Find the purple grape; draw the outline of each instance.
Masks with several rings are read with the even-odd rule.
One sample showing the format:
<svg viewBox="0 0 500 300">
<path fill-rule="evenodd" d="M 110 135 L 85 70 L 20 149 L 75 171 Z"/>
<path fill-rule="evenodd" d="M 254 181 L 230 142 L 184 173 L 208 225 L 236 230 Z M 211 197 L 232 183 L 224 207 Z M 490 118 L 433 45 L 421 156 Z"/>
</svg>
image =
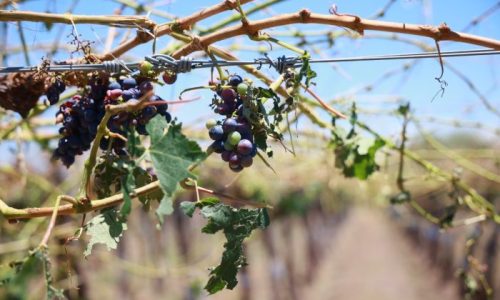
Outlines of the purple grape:
<svg viewBox="0 0 500 300">
<path fill-rule="evenodd" d="M 164 116 L 167 123 L 170 123 L 172 119 L 171 114 L 167 112 L 166 112 Z"/>
<path fill-rule="evenodd" d="M 139 86 L 139 90 L 144 94 L 148 92 L 153 90 L 154 88 L 153 84 L 149 81 L 143 81 Z"/>
<path fill-rule="evenodd" d="M 230 162 L 229 166 L 231 170 L 235 172 L 239 172 L 243 170 L 243 166 L 242 166 L 238 164 L 231 164 Z"/>
<path fill-rule="evenodd" d="M 237 148 L 237 152 L 242 155 L 248 155 L 252 153 L 253 145 L 251 141 L 247 139 L 243 139 L 238 143 Z"/>
<path fill-rule="evenodd" d="M 84 118 L 86 122 L 90 123 L 96 120 L 97 116 L 95 110 L 90 109 L 86 109 L 84 112 Z"/>
<path fill-rule="evenodd" d="M 130 77 L 129 78 L 125 78 L 122 83 L 122 86 L 124 90 L 127 90 L 133 88 L 137 85 L 137 81 L 134 78 Z"/>
<path fill-rule="evenodd" d="M 223 123 L 223 125 L 222 126 L 225 133 L 229 133 L 236 130 L 238 126 L 238 124 L 236 120 L 232 118 L 227 118 Z"/>
<path fill-rule="evenodd" d="M 54 82 L 53 86 L 57 89 L 57 90 L 59 93 L 60 94 L 64 92 L 66 88 L 66 87 L 63 81 L 58 79 Z"/>
<path fill-rule="evenodd" d="M 141 135 L 147 135 L 150 133 L 148 133 L 145 125 L 143 124 L 138 124 L 136 127 L 136 131 Z"/>
<path fill-rule="evenodd" d="M 124 100 L 127 101 L 134 98 L 135 94 L 130 90 L 123 90 L 121 95 Z"/>
<path fill-rule="evenodd" d="M 110 82 L 107 88 L 109 90 L 121 89 L 122 88 L 120 84 L 118 82 L 114 81 L 112 82 Z"/>
<path fill-rule="evenodd" d="M 224 135 L 224 131 L 221 125 L 217 125 L 213 127 L 209 130 L 209 135 L 212 140 L 219 140 L 223 139 Z"/>
<path fill-rule="evenodd" d="M 230 103 L 235 101 L 237 95 L 235 91 L 233 89 L 229 88 L 228 89 L 224 89 L 221 93 L 221 97 L 225 103 Z"/>
<path fill-rule="evenodd" d="M 253 164 L 253 160 L 252 156 L 242 156 L 240 160 L 240 164 L 244 167 L 249 167 Z"/>
<path fill-rule="evenodd" d="M 230 75 L 229 81 L 229 85 L 234 86 L 232 87 L 237 87 L 239 84 L 243 82 L 243 80 L 241 76 L 237 75 L 232 75 L 231 77 Z"/>
<path fill-rule="evenodd" d="M 232 152 L 229 159 L 229 163 L 235 165 L 241 164 L 240 163 L 240 159 L 238 155 L 237 154 L 237 153 Z"/>
<path fill-rule="evenodd" d="M 224 151 L 221 153 L 221 157 L 223 161 L 228 162 L 229 162 L 230 159 L 233 153 L 234 152 L 228 151 Z"/>
<path fill-rule="evenodd" d="M 218 141 L 214 141 L 210 146 L 211 149 L 216 153 L 223 153 L 224 151 L 224 142 L 221 140 L 216 140 Z"/>
</svg>

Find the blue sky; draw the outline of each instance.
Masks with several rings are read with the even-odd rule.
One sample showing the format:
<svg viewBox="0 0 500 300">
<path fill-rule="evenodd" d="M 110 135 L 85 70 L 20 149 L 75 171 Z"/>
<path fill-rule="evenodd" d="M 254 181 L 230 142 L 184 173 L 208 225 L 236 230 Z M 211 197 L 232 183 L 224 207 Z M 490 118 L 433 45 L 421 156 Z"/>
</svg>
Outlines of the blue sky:
<svg viewBox="0 0 500 300">
<path fill-rule="evenodd" d="M 385 110 L 394 109 L 396 105 L 384 102 L 388 95 L 397 96 L 410 101 L 417 115 L 431 115 L 442 118 L 486 123 L 493 127 L 500 127 L 500 119 L 486 110 L 479 100 L 464 83 L 449 71 L 445 71 L 444 79 L 449 83 L 444 96 L 431 100 L 440 87 L 434 78 L 440 74 L 440 67 L 436 60 L 419 61 L 408 75 L 399 75 L 384 81 L 372 91 L 358 93 L 355 97 L 361 107 L 371 110 Z M 435 25 L 445 22 L 454 30 L 461 30 L 474 18 L 495 4 L 496 0 L 481 1 L 447 0 L 400 0 L 394 4 L 383 19 L 387 21 L 430 24 Z M 387 71 L 402 66 L 403 61 L 340 63 L 341 73 L 326 65 L 313 65 L 318 74 L 315 90 L 326 100 L 375 80 Z M 500 107 L 499 76 L 500 56 L 455 58 L 446 60 L 469 77 L 494 106 Z M 278 13 L 294 12 L 306 7 L 316 13 L 328 13 L 329 6 L 335 3 L 340 13 L 354 14 L 368 18 L 385 5 L 388 0 L 366 1 L 355 1 L 339 0 L 334 2 L 318 0 L 314 1 L 285 1 L 265 11 L 252 15 L 249 19 L 260 19 Z M 341 38 L 329 49 L 324 43 L 320 46 L 327 57 L 335 57 L 410 52 L 420 51 L 415 47 L 399 42 L 375 39 L 355 40 Z M 22 26 L 29 48 L 41 44 L 50 44 L 62 27 L 61 44 L 68 41 L 67 35 L 71 33 L 71 26 L 57 25 L 51 31 L 47 31 L 43 24 L 24 22 Z M 180 76 L 177 85 L 159 88 L 157 92 L 165 98 L 175 99 L 184 88 L 207 83 L 210 73 L 204 69 Z M 185 16 L 220 1 L 175 0 L 171 1 L 160 1 L 163 5 L 156 7 L 178 16 Z M 197 92 L 204 100 L 175 108 L 175 114 L 182 122 L 189 123 L 201 116 L 210 115 L 208 108 L 209 92 Z M 118 5 L 113 1 L 90 1 L 80 0 L 73 12 L 79 14 L 111 14 Z M 486 36 L 500 40 L 500 10 L 472 29 L 470 33 Z M 28 1 L 18 9 L 38 11 L 65 12 L 73 1 Z M 94 40 L 97 53 L 108 33 L 107 27 L 92 25 L 77 25 L 78 32 L 86 39 Z M 397 121 L 393 118 L 362 116 L 371 125 L 390 135 L 397 133 Z M 9 23 L 8 46 L 19 45 L 18 31 L 15 23 Z M 323 30 L 331 27 L 320 25 L 298 25 L 275 29 L 279 31 L 294 29 Z M 442 50 L 469 49 L 478 47 L 448 42 L 442 42 Z M 130 54 L 139 58 L 152 52 L 151 44 L 135 48 Z M 236 43 L 256 45 L 246 37 L 240 37 L 216 44 L 223 47 Z M 25 65 L 24 56 L 20 54 L 8 57 L 6 62 L 8 66 Z M 450 128 L 427 123 L 428 128 L 439 135 L 451 132 Z M 234 12 L 228 12 L 201 22 L 200 26 L 207 27 Z M 32 51 L 29 56 L 32 64 L 37 64 L 46 53 L 39 51 Z M 274 45 L 270 56 L 295 55 Z M 251 59 L 258 57 L 258 53 L 243 51 L 236 54 L 243 59 Z M 168 37 L 161 37 L 158 41 L 158 49 L 163 48 L 172 40 Z M 497 136 L 474 130 L 475 134 L 483 135 L 494 142 L 499 140 Z M 71 55 L 66 51 L 60 51 L 55 59 L 66 59 Z M 430 39 L 410 37 L 433 45 Z M 0 153 L 13 144 L 5 144 L 0 146 Z M 126 9 L 123 14 L 133 14 L 132 9 Z M 167 20 L 151 16 L 159 23 Z M 240 72 L 236 67 L 230 72 Z M 307 122 L 302 122 L 300 126 L 307 126 Z M 3 161 L 9 156 L 2 155 Z M 270 70 L 272 77 L 277 75 Z M 319 37 L 310 37 L 311 41 Z"/>
</svg>

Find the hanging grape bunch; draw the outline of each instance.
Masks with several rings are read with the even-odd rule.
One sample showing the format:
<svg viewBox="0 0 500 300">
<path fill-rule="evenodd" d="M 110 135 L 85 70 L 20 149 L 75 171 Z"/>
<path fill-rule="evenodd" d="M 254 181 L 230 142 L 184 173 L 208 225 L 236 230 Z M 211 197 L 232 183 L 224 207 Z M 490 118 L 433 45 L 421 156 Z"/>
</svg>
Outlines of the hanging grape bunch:
<svg viewBox="0 0 500 300">
<path fill-rule="evenodd" d="M 171 115 L 167 112 L 168 106 L 160 96 L 152 94 L 154 85 L 149 79 L 127 77 L 115 81 L 111 81 L 100 78 L 93 78 L 82 95 L 76 95 L 61 105 L 56 115 L 56 121 L 63 124 L 59 131 L 62 136 L 53 155 L 54 159 L 60 159 L 64 165 L 68 167 L 74 163 L 76 155 L 81 155 L 85 151 L 90 149 L 90 145 L 97 135 L 97 128 L 105 114 L 105 106 L 119 104 L 131 101 L 138 101 L 144 97 L 149 97 L 148 101 L 152 105 L 146 105 L 142 110 L 131 112 L 121 112 L 111 117 L 106 125 L 110 131 L 123 137 L 127 136 L 127 130 L 134 129 L 141 135 L 148 135 L 146 124 L 158 114 L 162 115 L 167 122 L 171 122 Z M 125 140 L 106 136 L 101 139 L 99 147 L 103 150 L 112 150 L 118 156 L 128 155 Z M 49 98 L 50 103 L 54 102 Z"/>
<path fill-rule="evenodd" d="M 217 85 L 216 92 L 212 102 L 212 106 L 215 112 L 226 117 L 218 121 L 211 119 L 207 121 L 206 126 L 209 131 L 210 138 L 214 141 L 210 147 L 211 151 L 220 154 L 223 161 L 228 162 L 230 169 L 238 173 L 246 167 L 250 167 L 253 163 L 253 159 L 257 154 L 258 147 L 267 152 L 268 151 L 266 141 L 268 129 L 264 117 L 266 113 L 261 102 L 266 99 L 258 96 L 260 90 L 253 89 L 251 81 L 243 81 L 239 75 L 234 75 L 229 77 L 228 86 Z M 261 143 L 256 143 L 257 139 Z"/>
</svg>

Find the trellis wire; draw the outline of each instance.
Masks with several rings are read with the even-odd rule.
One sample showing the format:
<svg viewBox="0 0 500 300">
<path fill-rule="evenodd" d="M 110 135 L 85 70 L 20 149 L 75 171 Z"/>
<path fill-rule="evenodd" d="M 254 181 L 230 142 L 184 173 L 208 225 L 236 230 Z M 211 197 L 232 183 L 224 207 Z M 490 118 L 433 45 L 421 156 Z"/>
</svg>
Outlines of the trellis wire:
<svg viewBox="0 0 500 300">
<path fill-rule="evenodd" d="M 282 73 L 286 68 L 291 67 L 291 68 L 300 67 L 303 63 L 301 57 L 290 57 L 282 56 L 275 59 L 270 59 L 266 54 L 264 58 L 258 58 L 253 60 L 241 61 L 213 60 L 196 60 L 190 57 L 183 57 L 177 60 L 168 55 L 162 54 L 157 54 L 145 57 L 145 61 L 150 62 L 155 70 L 160 71 L 168 70 L 177 73 L 184 73 L 189 72 L 194 69 L 211 68 L 218 66 L 223 67 L 247 65 L 257 65 L 259 69 L 264 65 L 268 65 L 275 68 L 278 72 Z M 41 70 L 48 72 L 89 71 L 106 71 L 110 73 L 117 73 L 124 71 L 131 73 L 137 72 L 140 66 L 141 62 L 126 63 L 121 60 L 116 60 L 95 64 L 57 64 L 46 66 L 0 67 L 0 73 L 7 73 L 30 72 Z M 443 57 L 456 57 L 471 56 L 496 55 L 500 54 L 500 50 L 496 50 L 474 49 L 475 50 L 466 50 L 435 52 L 411 53 L 382 55 L 374 56 L 364 56 L 337 58 L 321 59 L 311 59 L 308 63 L 332 63 L 349 62 L 372 61 L 412 59 L 419 59 Z"/>
</svg>

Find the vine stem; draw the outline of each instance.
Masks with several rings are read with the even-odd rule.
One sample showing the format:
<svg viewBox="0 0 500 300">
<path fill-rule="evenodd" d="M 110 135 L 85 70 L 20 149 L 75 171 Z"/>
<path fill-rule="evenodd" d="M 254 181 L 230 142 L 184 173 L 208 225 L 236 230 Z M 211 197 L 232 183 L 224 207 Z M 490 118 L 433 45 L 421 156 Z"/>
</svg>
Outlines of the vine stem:
<svg viewBox="0 0 500 300">
<path fill-rule="evenodd" d="M 89 201 L 87 205 L 78 205 L 68 204 L 51 207 L 40 207 L 19 209 L 8 206 L 5 202 L 0 199 L 0 214 L 8 220 L 17 220 L 41 217 L 53 216 L 56 210 L 56 216 L 82 214 L 93 211 L 101 210 L 105 208 L 116 206 L 124 201 L 123 193 L 121 193 L 102 199 Z M 197 186 L 198 191 L 225 198 L 221 201 L 231 204 L 234 204 L 250 206 L 258 208 L 272 208 L 272 207 L 264 203 L 246 200 L 239 200 L 234 197 L 224 193 L 219 192 L 199 186 Z M 155 181 L 134 190 L 133 198 L 138 198 L 153 192 L 160 190 L 160 186 L 159 181 Z M 181 186 L 188 189 L 194 188 L 194 186 L 181 182 Z M 68 196 L 61 196 L 64 197 L 72 198 Z"/>
<path fill-rule="evenodd" d="M 188 16 L 176 20 L 172 23 L 166 23 L 159 25 L 155 28 L 156 38 L 166 35 L 170 35 L 175 32 L 179 33 L 185 30 L 191 29 L 192 26 L 200 21 L 228 10 L 232 10 L 236 8 L 236 4 L 235 0 L 226 0 L 217 4 L 194 13 Z M 140 45 L 153 40 L 153 37 L 147 34 L 142 34 L 140 32 L 133 38 L 123 43 L 111 51 L 99 56 L 99 59 L 104 60 L 112 60 L 119 56 Z M 252 1 L 254 0 L 240 0 L 241 5 Z"/>
<path fill-rule="evenodd" d="M 380 21 L 363 19 L 355 16 L 341 15 L 327 15 L 312 13 L 308 10 L 304 9 L 297 13 L 277 15 L 270 18 L 254 21 L 250 21 L 246 24 L 236 25 L 216 31 L 212 33 L 197 39 L 196 43 L 192 42 L 173 53 L 173 57 L 178 58 L 189 54 L 199 49 L 199 46 L 207 47 L 208 45 L 240 35 L 251 34 L 264 29 L 299 23 L 308 23 L 330 25 L 344 27 L 361 33 L 366 30 L 400 33 L 428 37 L 438 41 L 447 40 L 477 45 L 499 50 L 500 48 L 500 41 L 483 37 L 453 31 L 445 24 L 438 26 L 411 24 Z"/>
<path fill-rule="evenodd" d="M 67 196 L 63 195 L 59 195 L 56 199 L 55 205 L 50 219 L 49 224 L 42 240 L 39 245 L 39 248 L 46 248 L 48 245 L 48 241 L 50 237 L 52 231 L 55 225 L 58 213 L 58 209 L 62 199 L 69 201 L 67 202 L 72 202 L 76 200 L 72 197 Z"/>
<path fill-rule="evenodd" d="M 25 11 L 14 11 L 0 10 L 0 21 L 28 21 L 35 22 L 54 23 L 77 24 L 96 24 L 112 26 L 125 26 L 153 28 L 157 25 L 150 19 L 144 16 L 121 16 L 117 15 L 99 16 L 84 15 L 64 14 L 48 13 Z"/>
</svg>

